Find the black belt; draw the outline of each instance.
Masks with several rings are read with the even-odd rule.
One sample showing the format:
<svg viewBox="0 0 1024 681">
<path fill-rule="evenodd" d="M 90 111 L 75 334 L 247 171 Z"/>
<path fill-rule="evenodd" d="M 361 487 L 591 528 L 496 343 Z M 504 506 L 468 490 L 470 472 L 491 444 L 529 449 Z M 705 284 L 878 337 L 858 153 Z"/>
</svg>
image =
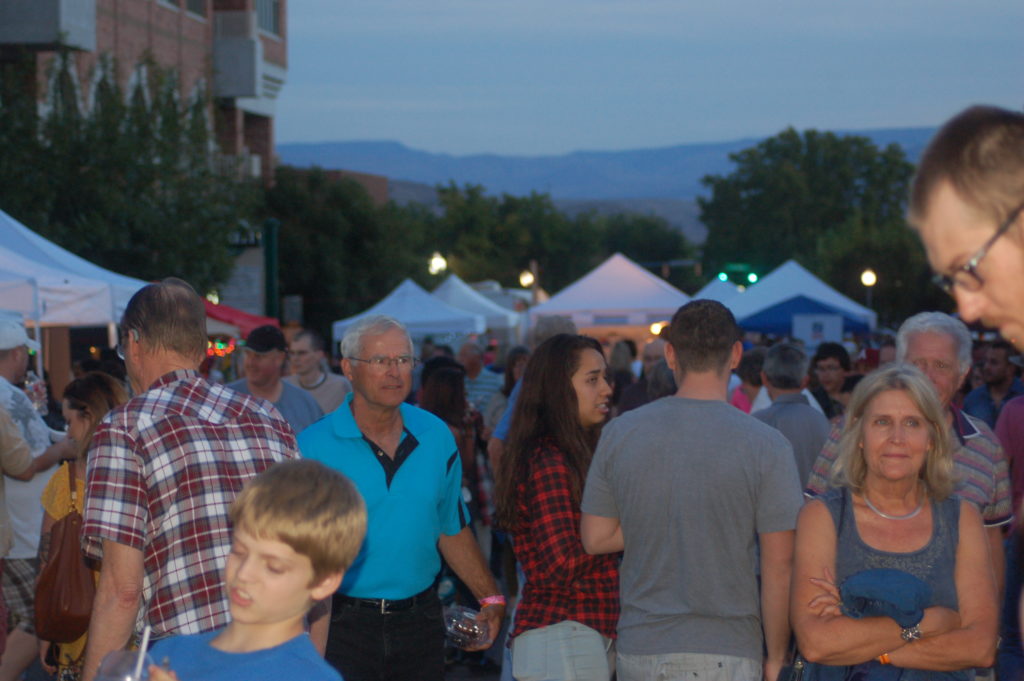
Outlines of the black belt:
<svg viewBox="0 0 1024 681">
<path fill-rule="evenodd" d="M 374 610 L 382 614 L 409 610 L 414 607 L 437 599 L 436 591 L 432 586 L 418 594 L 404 599 L 373 599 L 352 597 L 336 593 L 333 597 L 333 604 L 351 606 Z"/>
</svg>

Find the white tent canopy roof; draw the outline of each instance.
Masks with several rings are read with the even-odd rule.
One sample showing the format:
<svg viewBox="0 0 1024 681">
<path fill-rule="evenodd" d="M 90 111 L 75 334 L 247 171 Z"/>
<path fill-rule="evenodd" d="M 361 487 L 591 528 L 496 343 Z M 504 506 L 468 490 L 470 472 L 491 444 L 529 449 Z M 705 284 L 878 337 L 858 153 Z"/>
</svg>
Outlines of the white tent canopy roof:
<svg viewBox="0 0 1024 681">
<path fill-rule="evenodd" d="M 773 307 L 798 298 L 805 298 L 833 309 L 844 316 L 874 329 L 877 324 L 877 316 L 875 312 L 857 303 L 829 286 L 824 282 L 793 260 L 789 260 L 741 294 L 728 299 L 725 303 L 732 311 L 737 320 L 742 324 L 744 319 L 748 319 Z"/>
<path fill-rule="evenodd" d="M 705 299 L 714 300 L 726 304 L 728 301 L 741 293 L 735 284 L 714 278 L 693 295 L 693 299 Z"/>
<path fill-rule="evenodd" d="M 463 335 L 483 332 L 486 328 L 484 319 L 481 315 L 468 312 L 453 307 L 433 296 L 410 279 L 406 279 L 378 303 L 361 313 L 333 323 L 332 332 L 335 341 L 340 341 L 348 327 L 360 319 L 370 315 L 387 315 L 396 319 L 406 326 L 411 336 L 418 338 L 434 334 L 448 334 Z"/>
<path fill-rule="evenodd" d="M 434 297 L 451 306 L 467 312 L 484 316 L 487 327 L 491 329 L 506 329 L 513 328 L 518 324 L 519 318 L 518 314 L 495 303 L 472 288 L 454 273 L 448 276 L 432 293 Z"/>
<path fill-rule="evenodd" d="M 10 282 L 19 277 L 33 280 L 39 308 L 33 309 L 25 301 L 25 293 L 20 294 L 17 303 L 5 301 L 6 305 L 43 324 L 80 326 L 101 325 L 118 322 L 129 299 L 145 282 L 108 271 L 48 241 L 0 210 L 0 281 Z"/>
<path fill-rule="evenodd" d="M 570 316 L 577 327 L 608 326 L 646 326 L 652 323 L 670 319 L 677 309 L 690 300 L 686 294 L 621 254 L 617 252 L 599 266 L 555 295 L 548 301 L 530 309 L 532 318 L 548 315 Z"/>
</svg>

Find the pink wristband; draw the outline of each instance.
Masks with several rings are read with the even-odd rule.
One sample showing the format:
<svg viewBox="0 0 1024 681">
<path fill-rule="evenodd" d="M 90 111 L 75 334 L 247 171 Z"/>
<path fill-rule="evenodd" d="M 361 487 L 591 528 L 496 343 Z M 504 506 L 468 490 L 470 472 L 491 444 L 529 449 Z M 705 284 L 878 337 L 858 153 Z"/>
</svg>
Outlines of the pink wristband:
<svg viewBox="0 0 1024 681">
<path fill-rule="evenodd" d="M 498 605 L 505 606 L 507 602 L 505 597 L 499 594 L 485 597 L 479 600 L 481 607 L 484 607 L 492 605 Z"/>
</svg>

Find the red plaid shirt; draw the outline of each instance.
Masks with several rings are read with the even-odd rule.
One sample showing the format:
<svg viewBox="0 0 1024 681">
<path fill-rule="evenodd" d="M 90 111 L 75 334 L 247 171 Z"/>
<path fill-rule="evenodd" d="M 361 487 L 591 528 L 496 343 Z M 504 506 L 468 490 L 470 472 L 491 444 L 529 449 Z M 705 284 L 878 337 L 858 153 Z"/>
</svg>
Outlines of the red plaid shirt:
<svg viewBox="0 0 1024 681">
<path fill-rule="evenodd" d="M 552 442 L 544 442 L 535 449 L 528 466 L 528 477 L 517 484 L 517 503 L 520 526 L 513 534 L 514 550 L 526 577 L 515 619 L 513 637 L 525 631 L 571 620 L 584 624 L 609 637 L 614 637 L 619 614 L 619 582 L 618 567 L 620 554 L 590 555 L 584 551 L 579 532 L 581 514 L 579 504 L 572 502 L 570 493 L 572 473 L 562 452 Z"/>
<path fill-rule="evenodd" d="M 136 620 L 136 632 L 149 623 L 155 636 L 201 633 L 223 627 L 229 620 L 228 605 L 222 586 L 222 571 L 232 543 L 227 510 L 245 482 L 278 461 L 298 457 L 295 437 L 287 423 L 267 403 L 207 382 L 194 371 L 177 371 L 164 375 L 149 389 L 107 415 L 96 431 L 88 456 L 82 547 L 88 556 L 102 560 L 102 540 L 110 540 L 144 552 L 143 605 Z"/>
</svg>

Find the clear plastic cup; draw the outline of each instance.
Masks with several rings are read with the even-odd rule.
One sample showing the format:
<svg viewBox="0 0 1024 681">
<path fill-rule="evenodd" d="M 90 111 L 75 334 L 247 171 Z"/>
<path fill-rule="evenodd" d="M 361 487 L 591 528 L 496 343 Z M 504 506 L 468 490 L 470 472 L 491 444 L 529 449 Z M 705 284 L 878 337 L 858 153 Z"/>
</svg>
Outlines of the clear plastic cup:
<svg viewBox="0 0 1024 681">
<path fill-rule="evenodd" d="M 469 648 L 484 644 L 490 639 L 488 622 L 477 620 L 478 611 L 462 606 L 455 605 L 444 608 L 444 621 L 447 638 L 452 644 L 460 648 Z"/>
<path fill-rule="evenodd" d="M 48 407 L 45 381 L 37 375 L 34 371 L 29 370 L 26 374 L 24 388 L 26 394 L 30 399 L 34 407 L 39 414 L 45 416 L 48 412 Z"/>
<path fill-rule="evenodd" d="M 127 650 L 116 650 L 107 654 L 102 661 L 95 681 L 149 681 L 149 666 L 154 664 L 153 659 L 147 654 L 143 652 L 144 660 L 140 677 L 134 677 L 135 670 L 140 652 Z"/>
</svg>

